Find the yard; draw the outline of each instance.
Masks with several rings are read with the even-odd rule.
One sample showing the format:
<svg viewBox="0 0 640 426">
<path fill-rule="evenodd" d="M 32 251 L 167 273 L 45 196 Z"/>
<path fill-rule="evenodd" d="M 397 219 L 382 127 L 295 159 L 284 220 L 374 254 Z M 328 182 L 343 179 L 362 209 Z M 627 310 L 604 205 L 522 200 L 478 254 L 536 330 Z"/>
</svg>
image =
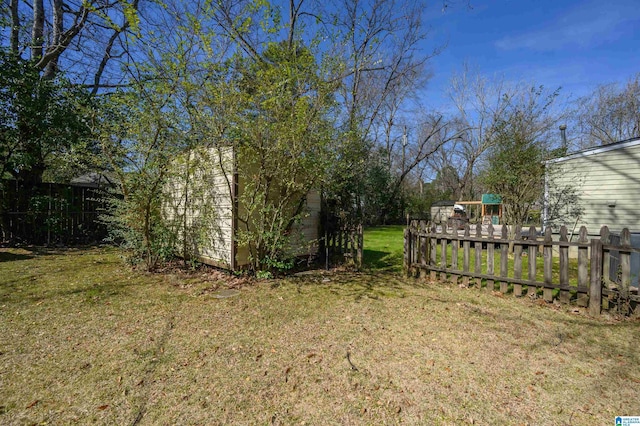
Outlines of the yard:
<svg viewBox="0 0 640 426">
<path fill-rule="evenodd" d="M 0 424 L 323 424 L 612 424 L 616 415 L 637 415 L 640 384 L 639 321 L 608 319 L 592 320 L 584 311 L 480 291 L 402 278 L 397 272 L 402 258 L 402 241 L 396 241 L 397 228 L 389 227 L 367 230 L 365 238 L 367 273 L 319 272 L 286 279 L 250 282 L 213 271 L 182 272 L 177 270 L 153 275 L 129 271 L 113 248 L 63 250 L 3 249 L 0 255 Z M 235 297 L 218 298 L 216 290 L 230 287 L 240 290 Z"/>
</svg>

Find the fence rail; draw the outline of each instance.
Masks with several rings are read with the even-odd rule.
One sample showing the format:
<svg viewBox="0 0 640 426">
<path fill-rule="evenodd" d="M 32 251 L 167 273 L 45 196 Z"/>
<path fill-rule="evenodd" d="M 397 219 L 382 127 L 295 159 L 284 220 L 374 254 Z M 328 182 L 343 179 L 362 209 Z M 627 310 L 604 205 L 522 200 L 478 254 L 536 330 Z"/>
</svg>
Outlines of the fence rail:
<svg viewBox="0 0 640 426">
<path fill-rule="evenodd" d="M 558 241 L 553 240 L 549 227 L 543 236 L 538 236 L 535 227 L 530 228 L 527 235 L 516 229 L 515 236 L 509 238 L 506 227 L 502 227 L 498 235 L 493 225 L 475 227 L 473 235 L 467 223 L 462 230 L 454 229 L 450 230 L 425 221 L 412 221 L 405 230 L 404 251 L 404 266 L 408 275 L 428 276 L 433 280 L 438 278 L 467 286 L 472 285 L 492 291 L 498 290 L 503 293 L 511 292 L 516 296 L 543 297 L 548 303 L 556 299 L 563 303 L 575 302 L 580 306 L 589 307 L 590 314 L 599 315 L 602 308 L 627 313 L 633 311 L 640 300 L 637 287 L 632 286 L 631 253 L 640 252 L 640 249 L 631 247 L 629 230 L 625 228 L 619 236 L 618 242 L 605 226 L 600 231 L 600 237 L 588 239 L 587 228 L 581 227 L 577 241 L 569 241 L 567 228 L 561 227 Z M 577 251 L 576 259 L 570 259 L 569 250 Z"/>
</svg>

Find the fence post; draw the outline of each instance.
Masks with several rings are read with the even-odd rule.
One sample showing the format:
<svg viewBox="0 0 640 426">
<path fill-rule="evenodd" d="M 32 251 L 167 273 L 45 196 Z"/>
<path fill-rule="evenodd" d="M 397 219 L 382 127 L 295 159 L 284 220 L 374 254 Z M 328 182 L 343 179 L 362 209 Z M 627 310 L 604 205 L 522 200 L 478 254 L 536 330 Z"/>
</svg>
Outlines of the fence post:
<svg viewBox="0 0 640 426">
<path fill-rule="evenodd" d="M 588 257 L 587 253 L 588 251 L 588 246 L 578 246 L 578 297 L 577 302 L 578 306 L 584 307 L 588 307 L 588 286 L 589 284 L 587 267 Z M 581 226 L 579 233 L 579 243 L 585 244 L 589 242 L 587 238 L 587 230 L 585 226 Z"/>
<path fill-rule="evenodd" d="M 535 226 L 530 226 L 528 233 L 528 277 L 529 281 L 535 282 L 537 274 L 536 272 L 538 247 L 537 242 L 537 231 Z M 527 295 L 531 297 L 537 297 L 537 287 L 534 285 L 527 285 Z"/>
<path fill-rule="evenodd" d="M 544 270 L 543 268 L 545 286 L 543 289 L 543 297 L 546 302 L 553 302 L 553 289 L 546 286 L 552 284 L 552 266 L 553 262 L 552 245 L 551 246 L 552 240 L 551 228 L 547 227 L 545 230 L 543 255 L 544 261 Z"/>
<path fill-rule="evenodd" d="M 603 256 L 602 261 L 603 265 L 602 270 L 602 285 L 609 287 L 610 279 L 610 275 L 611 259 L 610 250 L 603 247 Z M 610 232 L 607 226 L 603 226 L 600 231 L 600 240 L 603 246 L 610 244 Z M 609 307 L 610 293 L 605 299 L 603 296 L 603 308 L 608 311 Z"/>
<path fill-rule="evenodd" d="M 494 228 L 491 222 L 488 226 L 488 231 L 487 254 L 487 275 L 494 275 L 494 248 L 495 244 L 493 243 L 494 235 Z M 486 281 L 486 288 L 489 292 L 494 290 L 494 280 L 491 279 Z"/>
<path fill-rule="evenodd" d="M 328 232 L 325 228 L 324 248 L 325 254 L 325 269 L 329 271 L 329 251 L 330 247 L 329 242 Z"/>
<path fill-rule="evenodd" d="M 431 236 L 429 241 L 430 245 L 429 249 L 430 251 L 430 258 L 429 262 L 430 266 L 437 267 L 436 261 L 437 255 L 437 237 L 435 236 L 437 228 L 434 222 L 432 229 Z M 436 275 L 436 271 L 430 269 L 430 277 L 431 281 L 435 281 L 437 277 Z"/>
<path fill-rule="evenodd" d="M 561 303 L 570 303 L 571 295 L 568 289 L 569 283 L 569 276 L 568 272 L 569 266 L 568 254 L 569 250 L 568 241 L 568 232 L 566 226 L 563 225 L 560 229 L 560 236 L 559 241 L 561 244 L 559 247 L 559 269 L 560 285 L 566 289 L 561 288 L 559 298 Z M 564 243 L 568 245 L 561 245 Z"/>
<path fill-rule="evenodd" d="M 411 226 L 413 230 L 412 243 L 412 256 L 413 262 L 412 275 L 416 277 L 419 272 L 419 266 L 418 266 L 421 262 L 421 245 L 422 241 L 419 234 L 420 232 L 421 226 L 419 221 L 412 221 Z"/>
<path fill-rule="evenodd" d="M 404 230 L 404 271 L 408 278 L 409 275 L 409 267 L 411 264 L 411 253 L 409 241 L 411 240 L 411 231 L 408 225 Z"/>
<path fill-rule="evenodd" d="M 590 271 L 591 275 L 590 279 L 589 298 L 589 313 L 594 316 L 601 314 L 602 296 L 602 241 L 596 238 L 591 240 L 591 248 Z"/>
<path fill-rule="evenodd" d="M 360 222 L 357 227 L 357 256 L 356 254 L 357 261 L 357 266 L 358 268 L 362 268 L 363 264 L 363 248 L 364 244 L 363 239 L 363 226 Z"/>
<path fill-rule="evenodd" d="M 410 264 L 411 260 L 410 255 L 411 251 L 410 250 L 410 228 L 411 227 L 407 226 L 404 231 L 404 268 L 406 276 L 410 276 Z"/>
</svg>

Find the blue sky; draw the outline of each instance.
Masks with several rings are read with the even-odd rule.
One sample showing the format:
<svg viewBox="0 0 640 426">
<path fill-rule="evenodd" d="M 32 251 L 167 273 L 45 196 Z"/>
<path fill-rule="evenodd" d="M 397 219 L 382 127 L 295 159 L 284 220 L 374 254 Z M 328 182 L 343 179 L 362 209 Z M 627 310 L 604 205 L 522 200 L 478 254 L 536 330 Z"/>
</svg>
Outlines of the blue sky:
<svg viewBox="0 0 640 426">
<path fill-rule="evenodd" d="M 439 43 L 448 43 L 446 49 L 431 61 L 431 69 L 434 74 L 425 93 L 427 104 L 438 108 L 444 101 L 444 91 L 453 72 L 460 72 L 464 62 L 488 76 L 504 76 L 507 80 L 532 82 L 553 89 L 562 86 L 562 93 L 573 97 L 585 95 L 601 83 L 624 82 L 640 71 L 640 1 L 622 0 L 578 1 L 558 0 L 471 0 L 471 8 L 467 8 L 463 0 L 443 12 L 436 3 L 425 11 L 425 23 L 431 27 L 431 34 L 424 44 L 424 50 L 429 51 Z"/>
</svg>

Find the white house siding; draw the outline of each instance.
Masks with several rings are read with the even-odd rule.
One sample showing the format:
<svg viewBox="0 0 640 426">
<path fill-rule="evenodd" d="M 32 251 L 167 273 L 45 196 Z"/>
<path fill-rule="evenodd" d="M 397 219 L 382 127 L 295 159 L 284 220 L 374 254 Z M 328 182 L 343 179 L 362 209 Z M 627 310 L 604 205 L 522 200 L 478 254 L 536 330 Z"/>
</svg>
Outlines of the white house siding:
<svg viewBox="0 0 640 426">
<path fill-rule="evenodd" d="M 626 226 L 632 232 L 640 232 L 640 139 L 597 148 L 547 162 L 548 169 L 556 168 L 551 181 L 547 174 L 547 185 L 552 187 L 573 186 L 577 191 L 580 205 L 583 209 L 583 213 L 575 223 L 575 218 L 569 223 L 555 223 L 556 226 L 565 225 L 571 230 L 575 227 L 576 232 L 582 225 L 586 226 L 590 235 L 597 235 L 601 227 L 607 225 L 612 232 L 618 232 Z"/>
<path fill-rule="evenodd" d="M 188 242 L 190 247 L 191 255 L 206 263 L 232 269 L 233 235 L 233 206 L 231 192 L 233 181 L 233 152 L 231 148 L 222 147 L 195 151 L 189 155 L 175 160 L 177 177 L 171 180 L 168 193 L 172 194 L 170 206 L 164 208 L 169 219 L 185 215 L 189 235 Z M 185 195 L 187 158 L 190 171 L 187 198 Z M 181 240 L 178 245 L 180 250 L 185 233 L 180 230 Z M 186 212 L 183 207 L 188 196 L 189 203 Z"/>
</svg>

